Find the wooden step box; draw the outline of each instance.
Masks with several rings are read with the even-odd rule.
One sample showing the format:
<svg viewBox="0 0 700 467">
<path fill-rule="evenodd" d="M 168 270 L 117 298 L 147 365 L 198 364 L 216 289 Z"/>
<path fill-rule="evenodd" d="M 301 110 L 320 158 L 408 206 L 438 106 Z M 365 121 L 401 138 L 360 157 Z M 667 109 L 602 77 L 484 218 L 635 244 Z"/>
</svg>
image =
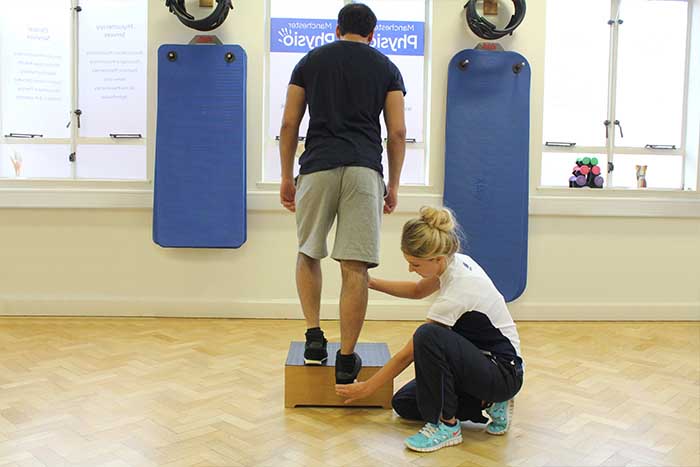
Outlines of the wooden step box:
<svg viewBox="0 0 700 467">
<path fill-rule="evenodd" d="M 393 381 L 386 383 L 370 397 L 344 405 L 344 399 L 335 394 L 335 361 L 336 353 L 339 348 L 339 343 L 328 343 L 328 358 L 324 365 L 309 366 L 303 364 L 304 342 L 292 342 L 289 349 L 285 369 L 285 407 L 310 406 L 374 407 L 391 408 L 391 400 L 393 393 Z M 355 350 L 362 358 L 362 368 L 358 377 L 358 381 L 365 381 L 379 370 L 390 358 L 388 346 L 384 343 L 357 343 Z"/>
</svg>

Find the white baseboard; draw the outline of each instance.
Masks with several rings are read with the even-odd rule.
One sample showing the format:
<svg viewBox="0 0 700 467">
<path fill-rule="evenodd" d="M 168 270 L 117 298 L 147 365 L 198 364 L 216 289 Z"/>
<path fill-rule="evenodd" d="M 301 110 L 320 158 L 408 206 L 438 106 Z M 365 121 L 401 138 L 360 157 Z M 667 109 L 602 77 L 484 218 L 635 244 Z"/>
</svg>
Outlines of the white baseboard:
<svg viewBox="0 0 700 467">
<path fill-rule="evenodd" d="M 700 321 L 700 302 L 664 302 L 646 303 L 623 302 L 619 303 L 613 302 L 564 303 L 548 302 L 535 303 L 537 302 L 521 303 L 516 302 L 508 305 L 515 320 L 522 321 Z"/>
<path fill-rule="evenodd" d="M 141 298 L 102 297 L 44 297 L 0 296 L 0 316 L 88 316 L 111 317 L 125 316 L 134 317 L 197 317 L 287 319 L 302 319 L 303 316 L 297 299 L 243 300 L 210 299 L 192 300 L 181 300 L 155 297 Z M 508 305 L 513 317 L 519 321 L 700 321 L 700 302 L 638 303 L 577 303 L 531 302 L 517 301 Z M 367 320 L 424 320 L 429 301 L 391 300 L 370 300 L 367 315 Z M 338 319 L 338 301 L 324 300 L 321 307 L 321 319 Z"/>
</svg>

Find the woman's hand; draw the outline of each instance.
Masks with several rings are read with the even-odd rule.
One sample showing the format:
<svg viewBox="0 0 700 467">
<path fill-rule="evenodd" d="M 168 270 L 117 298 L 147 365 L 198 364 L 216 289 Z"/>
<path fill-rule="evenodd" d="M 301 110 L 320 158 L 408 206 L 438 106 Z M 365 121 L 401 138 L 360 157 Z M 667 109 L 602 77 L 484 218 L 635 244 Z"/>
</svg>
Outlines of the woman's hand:
<svg viewBox="0 0 700 467">
<path fill-rule="evenodd" d="M 335 385 L 337 395 L 346 399 L 344 403 L 348 404 L 356 400 L 365 398 L 371 395 L 373 392 L 366 381 L 365 381 L 348 384 Z"/>
<path fill-rule="evenodd" d="M 368 288 L 374 290 L 376 290 L 376 281 L 370 276 L 368 276 Z"/>
</svg>

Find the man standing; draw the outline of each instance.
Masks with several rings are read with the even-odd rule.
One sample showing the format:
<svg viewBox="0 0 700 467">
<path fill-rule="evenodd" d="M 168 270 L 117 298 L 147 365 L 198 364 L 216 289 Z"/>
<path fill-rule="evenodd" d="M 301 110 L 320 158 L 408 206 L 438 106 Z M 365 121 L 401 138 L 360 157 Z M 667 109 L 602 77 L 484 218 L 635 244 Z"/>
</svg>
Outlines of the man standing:
<svg viewBox="0 0 700 467">
<path fill-rule="evenodd" d="M 377 267 L 379 260 L 379 238 L 382 213 L 391 214 L 397 205 L 399 180 L 405 154 L 404 83 L 398 68 L 384 55 L 370 46 L 377 20 L 370 8 L 364 4 L 347 4 L 339 11 L 336 35 L 339 40 L 312 50 L 298 62 L 292 74 L 288 88 L 280 136 L 281 175 L 280 200 L 284 207 L 296 214 L 299 249 L 296 270 L 297 289 L 307 326 L 304 358 L 306 364 L 322 364 L 327 357 L 326 343 L 319 319 L 322 278 L 320 260 L 328 255 L 325 239 L 337 217 L 336 235 L 331 257 L 340 263 L 342 278 L 340 301 L 341 346 L 336 356 L 336 384 L 352 384 L 361 368 L 361 359 L 354 351 L 365 317 L 368 295 L 368 268 Z M 300 175 L 294 183 L 293 168 L 300 124 L 308 102 L 310 121 L 303 154 L 300 159 Z M 383 110 L 386 125 L 389 170 L 387 187 L 383 181 L 381 131 L 379 117 Z"/>
</svg>

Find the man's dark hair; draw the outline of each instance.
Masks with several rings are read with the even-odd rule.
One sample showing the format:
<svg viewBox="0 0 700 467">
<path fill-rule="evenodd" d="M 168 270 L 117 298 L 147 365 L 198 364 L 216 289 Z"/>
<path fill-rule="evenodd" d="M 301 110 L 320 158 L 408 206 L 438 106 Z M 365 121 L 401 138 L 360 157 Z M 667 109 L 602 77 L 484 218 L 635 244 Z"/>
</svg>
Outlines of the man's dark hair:
<svg viewBox="0 0 700 467">
<path fill-rule="evenodd" d="M 351 34 L 357 34 L 363 37 L 367 37 L 374 29 L 377 23 L 377 19 L 374 13 L 367 5 L 359 3 L 353 3 L 344 6 L 339 12 L 338 17 L 338 23 L 340 31 L 340 35 Z"/>
</svg>

